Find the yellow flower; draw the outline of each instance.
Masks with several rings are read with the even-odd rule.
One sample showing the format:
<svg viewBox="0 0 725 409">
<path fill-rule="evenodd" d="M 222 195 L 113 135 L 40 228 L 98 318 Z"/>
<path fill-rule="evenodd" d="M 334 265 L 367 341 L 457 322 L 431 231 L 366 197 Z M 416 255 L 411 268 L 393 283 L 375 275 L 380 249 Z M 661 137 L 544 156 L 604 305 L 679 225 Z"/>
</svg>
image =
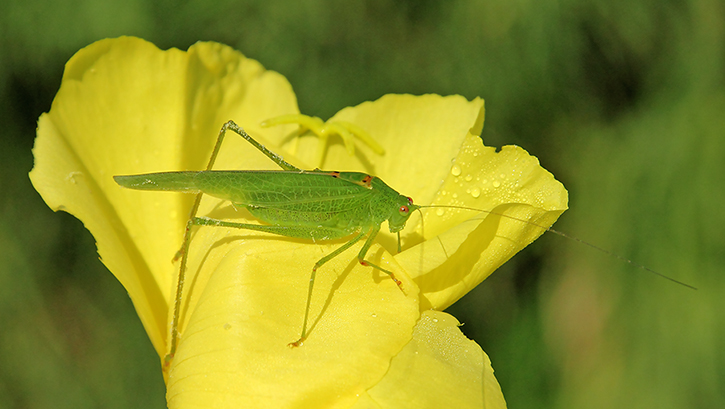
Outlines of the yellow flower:
<svg viewBox="0 0 725 409">
<path fill-rule="evenodd" d="M 359 144 L 352 157 L 338 140 L 330 139 L 321 169 L 354 170 L 372 173 L 420 205 L 451 204 L 492 211 L 496 214 L 451 208 L 423 209 L 424 224 L 414 214 L 403 233 L 403 252 L 396 254 L 396 237 L 382 233 L 367 257 L 395 273 L 404 291 L 384 274 L 356 262 L 361 242 L 323 266 L 318 272 L 312 302 L 309 338 L 300 348 L 286 346 L 299 337 L 312 264 L 345 242 L 315 243 L 236 229 L 198 227 L 192 236 L 179 330 L 181 335 L 176 353 L 167 370 L 167 399 L 170 407 L 206 406 L 217 407 L 506 407 L 486 353 L 460 333 L 456 319 L 437 310 L 444 309 L 488 276 L 497 267 L 543 232 L 539 226 L 550 226 L 566 208 L 566 190 L 520 147 L 506 147 L 500 152 L 482 145 L 479 135 L 483 125 L 483 100 L 459 97 L 387 95 L 378 100 L 342 110 L 330 120 L 361 127 L 386 149 L 384 157 Z M 162 51 L 142 40 L 128 37 L 99 41 L 78 52 L 67 64 L 62 83 L 50 112 L 40 116 L 31 181 L 51 208 L 75 214 L 95 236 L 102 261 L 126 288 L 161 360 L 167 354 L 178 264 L 171 261 L 179 248 L 193 196 L 175 193 L 130 191 L 115 185 L 112 175 L 204 169 L 220 125 L 232 118 L 266 146 L 300 168 L 313 168 L 320 156 L 314 138 L 288 139 L 297 126 L 260 127 L 262 121 L 279 116 L 299 114 L 294 93 L 285 78 L 221 44 L 200 42 L 185 52 L 174 49 Z M 276 169 L 276 165 L 242 139 L 230 133 L 223 146 L 215 169 Z M 235 220 L 252 218 L 245 210 L 205 197 L 198 215 Z"/>
</svg>

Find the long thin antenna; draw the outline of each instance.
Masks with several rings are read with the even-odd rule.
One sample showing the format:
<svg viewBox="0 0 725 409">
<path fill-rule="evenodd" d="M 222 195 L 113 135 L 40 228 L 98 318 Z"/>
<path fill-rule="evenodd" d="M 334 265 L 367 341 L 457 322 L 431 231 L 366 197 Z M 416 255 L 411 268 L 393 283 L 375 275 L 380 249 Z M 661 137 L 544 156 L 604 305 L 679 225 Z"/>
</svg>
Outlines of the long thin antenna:
<svg viewBox="0 0 725 409">
<path fill-rule="evenodd" d="M 696 291 L 698 288 L 673 278 L 626 258 L 591 243 L 552 228 L 540 225 L 530 221 L 492 211 L 485 210 L 461 206 L 430 205 L 428 206 L 420 206 L 420 208 L 450 208 L 468 210 L 487 213 L 491 215 L 495 215 L 522 222 L 542 229 L 546 231 L 577 242 L 625 262 L 637 268 L 651 273 L 662 278 Z"/>
</svg>

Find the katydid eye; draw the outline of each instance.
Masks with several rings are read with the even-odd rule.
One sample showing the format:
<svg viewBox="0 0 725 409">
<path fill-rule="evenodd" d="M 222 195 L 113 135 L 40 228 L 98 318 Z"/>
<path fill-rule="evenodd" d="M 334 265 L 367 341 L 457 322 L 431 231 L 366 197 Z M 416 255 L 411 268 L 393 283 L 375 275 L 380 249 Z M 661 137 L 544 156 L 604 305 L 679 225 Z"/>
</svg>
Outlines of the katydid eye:
<svg viewBox="0 0 725 409">
<path fill-rule="evenodd" d="M 409 207 L 405 205 L 401 206 L 400 205 L 399 212 L 402 214 L 407 214 L 409 211 Z"/>
</svg>

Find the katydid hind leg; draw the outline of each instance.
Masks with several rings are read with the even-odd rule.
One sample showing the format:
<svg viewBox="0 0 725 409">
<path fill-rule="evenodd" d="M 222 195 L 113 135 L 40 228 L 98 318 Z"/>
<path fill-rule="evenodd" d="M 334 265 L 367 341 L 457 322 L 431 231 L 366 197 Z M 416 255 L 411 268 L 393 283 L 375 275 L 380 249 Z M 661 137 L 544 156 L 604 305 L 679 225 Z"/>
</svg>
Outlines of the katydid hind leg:
<svg viewBox="0 0 725 409">
<path fill-rule="evenodd" d="M 222 129 L 222 133 L 229 129 L 236 133 L 246 140 L 261 152 L 267 156 L 284 170 L 302 171 L 302 170 L 286 162 L 282 157 L 271 151 L 251 137 L 243 128 L 239 126 L 231 120 L 224 124 Z M 223 137 L 221 134 L 219 138 Z"/>
<path fill-rule="evenodd" d="M 204 193 L 197 194 L 188 219 L 181 248 L 176 254 L 173 261 L 181 258 L 179 273 L 177 279 L 177 287 L 174 302 L 174 309 L 171 324 L 170 322 L 171 330 L 169 346 L 169 350 L 164 359 L 164 370 L 167 370 L 176 352 L 179 335 L 178 327 L 179 323 L 184 280 L 185 280 L 186 267 L 191 236 L 191 228 L 193 227 L 203 194 Z M 230 129 L 246 140 L 272 160 L 284 170 L 294 170 L 301 171 L 300 169 L 288 163 L 280 156 L 271 151 L 252 138 L 244 129 L 231 120 L 224 124 L 220 130 L 205 171 L 212 170 L 218 155 L 227 130 Z"/>
<path fill-rule="evenodd" d="M 216 142 L 211 154 L 210 159 L 205 170 L 208 171 L 212 170 L 221 148 L 227 130 L 231 130 L 236 133 L 251 144 L 261 152 L 267 156 L 284 170 L 291 170 L 303 172 L 302 170 L 288 163 L 281 157 L 268 149 L 253 138 L 241 127 L 234 122 L 230 120 L 223 125 L 220 131 Z M 189 220 L 191 220 L 196 216 L 201 198 L 203 193 L 199 193 L 196 197 L 195 203 L 191 210 Z M 177 252 L 176 260 L 180 256 Z"/>
<path fill-rule="evenodd" d="M 171 329 L 169 351 L 164 359 L 164 370 L 167 369 L 175 354 L 178 342 L 179 334 L 178 328 L 180 316 L 184 279 L 185 280 L 186 267 L 191 237 L 191 232 L 202 197 L 204 193 L 198 193 L 191 208 L 189 218 L 186 224 L 184 236 L 180 250 L 178 251 L 172 261 L 173 262 L 181 258 L 179 273 L 177 279 L 177 287 L 174 302 L 174 309 L 170 325 Z M 231 128 L 243 137 L 247 133 L 231 120 L 224 124 L 220 130 L 209 160 L 206 169 L 208 171 L 212 169 L 217 158 L 226 133 L 227 129 Z"/>
</svg>

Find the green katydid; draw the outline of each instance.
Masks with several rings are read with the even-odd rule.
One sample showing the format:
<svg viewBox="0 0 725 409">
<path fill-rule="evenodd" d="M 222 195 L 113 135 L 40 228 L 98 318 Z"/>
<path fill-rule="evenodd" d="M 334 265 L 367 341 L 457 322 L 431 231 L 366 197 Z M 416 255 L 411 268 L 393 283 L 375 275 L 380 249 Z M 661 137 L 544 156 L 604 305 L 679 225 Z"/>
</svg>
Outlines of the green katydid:
<svg viewBox="0 0 725 409">
<path fill-rule="evenodd" d="M 351 237 L 349 241 L 317 262 L 312 269 L 301 337 L 290 346 L 299 346 L 306 339 L 311 297 L 317 269 L 365 237 L 367 238 L 358 255 L 360 264 L 373 267 L 387 274 L 400 285 L 393 273 L 364 259 L 383 223 L 387 220 L 391 233 L 399 233 L 404 227 L 412 211 L 419 209 L 410 198 L 399 194 L 378 178 L 359 172 L 306 171 L 293 166 L 255 140 L 233 121 L 228 121 L 222 128 L 205 171 L 169 172 L 122 176 L 114 176 L 114 180 L 123 187 L 140 190 L 153 190 L 197 193 L 180 252 L 181 262 L 172 321 L 171 345 L 167 360 L 173 357 L 178 339 L 178 321 L 191 229 L 194 225 L 230 227 L 271 233 L 288 237 L 316 240 L 329 240 Z M 231 130 L 244 138 L 281 167 L 283 171 L 216 171 L 212 169 L 227 130 Z M 268 224 L 262 225 L 231 222 L 195 216 L 203 194 L 231 201 L 234 205 L 245 206 L 253 216 Z"/>
<path fill-rule="evenodd" d="M 177 255 L 181 260 L 171 326 L 170 350 L 166 357 L 167 363 L 174 357 L 178 340 L 178 329 L 187 257 L 193 226 L 214 226 L 254 230 L 288 237 L 323 241 L 350 237 L 349 241 L 316 262 L 312 268 L 300 339 L 289 344 L 294 347 L 301 345 L 308 336 L 307 327 L 316 270 L 367 236 L 357 258 L 362 265 L 370 266 L 387 274 L 400 286 L 393 273 L 365 259 L 384 221 L 388 221 L 390 233 L 398 233 L 398 248 L 400 252 L 400 234 L 413 210 L 429 207 L 448 207 L 479 211 L 484 210 L 455 206 L 422 206 L 414 204 L 412 199 L 397 192 L 378 178 L 364 173 L 298 169 L 259 143 L 233 121 L 228 121 L 221 129 L 205 171 L 166 172 L 136 175 L 114 176 L 114 180 L 122 187 L 139 190 L 170 191 L 197 194 L 186 228 L 182 247 Z M 212 170 L 227 129 L 237 133 L 281 167 L 282 171 L 216 171 Z M 262 225 L 232 222 L 196 216 L 203 193 L 247 208 L 253 216 L 266 223 Z M 553 229 L 524 220 L 489 211 L 484 212 L 514 219 L 579 242 L 674 282 L 695 289 L 693 287 L 605 250 L 592 244 Z"/>
</svg>

